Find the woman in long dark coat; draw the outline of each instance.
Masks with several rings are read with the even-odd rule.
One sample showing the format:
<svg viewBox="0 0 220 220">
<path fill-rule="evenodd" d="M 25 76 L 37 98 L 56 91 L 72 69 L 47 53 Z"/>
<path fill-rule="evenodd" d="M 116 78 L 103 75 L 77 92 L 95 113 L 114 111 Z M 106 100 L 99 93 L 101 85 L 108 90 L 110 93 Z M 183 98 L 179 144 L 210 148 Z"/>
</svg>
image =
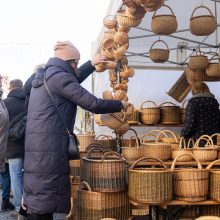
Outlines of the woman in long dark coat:
<svg viewBox="0 0 220 220">
<path fill-rule="evenodd" d="M 53 212 L 68 213 L 70 209 L 70 188 L 69 175 L 70 171 L 69 162 L 67 154 L 67 146 L 68 140 L 66 135 L 64 126 L 58 113 L 44 85 L 44 77 L 57 105 L 62 112 L 69 129 L 72 130 L 75 120 L 77 105 L 89 111 L 100 114 L 118 112 L 127 107 L 126 104 L 116 100 L 105 100 L 97 98 L 90 93 L 80 85 L 95 69 L 94 65 L 106 60 L 103 56 L 97 56 L 91 61 L 86 62 L 77 70 L 77 65 L 80 58 L 79 51 L 68 41 L 66 42 L 58 42 L 55 47 L 55 56 L 48 61 L 45 68 L 38 70 L 32 83 L 32 88 L 29 101 L 26 131 L 24 170 L 24 202 L 29 214 L 28 219 L 37 220 L 41 219 L 48 220 L 52 219 Z"/>
</svg>

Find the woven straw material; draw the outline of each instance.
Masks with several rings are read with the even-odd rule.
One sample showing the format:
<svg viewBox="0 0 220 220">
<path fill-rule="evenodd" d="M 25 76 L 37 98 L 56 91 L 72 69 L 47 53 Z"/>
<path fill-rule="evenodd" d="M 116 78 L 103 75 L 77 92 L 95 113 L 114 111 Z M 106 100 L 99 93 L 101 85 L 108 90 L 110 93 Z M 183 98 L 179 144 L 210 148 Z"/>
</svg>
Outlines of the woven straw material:
<svg viewBox="0 0 220 220">
<path fill-rule="evenodd" d="M 212 216 L 220 216 L 220 205 L 205 205 L 201 210 L 201 215 Z"/>
<path fill-rule="evenodd" d="M 173 162 L 171 168 L 171 170 L 173 174 L 173 194 L 175 199 L 188 202 L 197 202 L 206 200 L 208 195 L 209 170 L 202 169 L 202 167 L 200 163 L 196 157 L 192 154 L 190 154 L 197 163 L 198 164 L 198 168 L 179 168 L 175 169 L 175 165 L 178 158 L 185 154 L 181 154 L 183 155 L 178 155 Z"/>
<path fill-rule="evenodd" d="M 127 119 L 128 124 L 139 124 L 139 111 L 135 109 L 134 110 L 134 111 Z"/>
<path fill-rule="evenodd" d="M 190 32 L 195 35 L 198 36 L 205 36 L 213 33 L 216 29 L 216 20 L 211 11 L 208 7 L 204 6 L 197 6 L 193 11 L 191 15 L 190 22 Z M 205 8 L 204 9 L 208 10 L 208 11 L 210 15 L 206 15 L 194 16 L 195 11 L 196 11 L 201 8 Z"/>
<path fill-rule="evenodd" d="M 220 68 L 218 63 L 209 63 L 209 64 L 206 70 L 206 74 L 211 77 L 216 77 L 220 78 Z"/>
<path fill-rule="evenodd" d="M 135 167 L 138 163 L 144 160 L 148 160 L 148 158 L 144 157 L 140 159 L 136 161 L 135 161 L 129 170 L 129 174 L 128 195 L 130 200 L 139 203 L 153 204 L 157 204 L 170 201 L 172 198 L 172 173 L 168 170 L 167 170 L 162 161 L 159 162 L 161 162 L 164 167 L 165 168 L 153 168 Z M 158 161 L 160 160 L 157 159 L 153 159 Z"/>
<path fill-rule="evenodd" d="M 83 160 L 83 180 L 84 180 L 89 183 L 92 190 L 95 191 L 110 192 L 121 191 L 125 191 L 126 187 L 126 180 L 125 176 L 126 170 L 125 165 L 125 161 L 120 155 L 115 152 L 107 152 L 100 158 L 94 158 L 84 157 Z"/>
<path fill-rule="evenodd" d="M 177 26 L 178 26 L 176 17 L 173 12 L 171 8 L 167 5 L 163 5 L 162 7 L 166 7 L 170 10 L 172 14 L 170 15 L 156 15 L 156 12 L 158 11 L 155 11 L 152 17 L 152 19 L 151 28 L 154 33 L 158 35 L 169 35 L 173 33 L 177 30 Z"/>
<path fill-rule="evenodd" d="M 96 138 L 95 142 L 96 142 L 102 145 L 103 146 L 103 150 L 106 151 L 111 151 L 115 149 L 116 145 L 116 141 L 115 138 L 114 140 L 112 136 L 104 135 L 100 135 Z"/>
<path fill-rule="evenodd" d="M 115 117 L 115 114 L 102 114 L 100 117 L 101 121 L 102 121 L 110 128 L 114 130 L 120 129 L 123 124 L 124 124 L 123 119 L 118 118 L 120 117 Z"/>
<path fill-rule="evenodd" d="M 69 161 L 70 167 L 70 175 L 75 176 L 80 176 L 80 160 L 71 160 Z"/>
<path fill-rule="evenodd" d="M 189 68 L 195 71 L 198 70 L 204 70 L 208 67 L 209 63 L 208 61 L 208 57 L 203 55 L 193 55 L 192 57 L 191 55 L 188 63 Z"/>
<path fill-rule="evenodd" d="M 83 151 L 81 152 L 85 151 L 88 146 L 89 145 L 95 141 L 95 134 L 78 134 L 77 137 L 79 141 L 80 145 L 80 151 Z"/>
<path fill-rule="evenodd" d="M 105 16 L 103 20 L 103 24 L 106 28 L 111 29 L 113 29 L 117 27 L 117 21 L 115 16 L 113 15 L 108 15 L 106 16 Z"/>
<path fill-rule="evenodd" d="M 117 13 L 117 20 L 119 25 L 129 27 L 135 27 L 139 25 L 141 23 L 142 19 L 136 18 L 138 19 L 130 18 L 125 14 L 125 10 L 119 10 Z"/>
<path fill-rule="evenodd" d="M 147 0 L 143 0 L 143 5 L 146 11 L 146 12 L 150 12 L 158 10 L 164 3 L 164 0 L 150 0 L 152 1 Z"/>
<path fill-rule="evenodd" d="M 114 43 L 118 45 L 122 45 L 128 43 L 128 34 L 127 33 L 122 31 L 119 31 L 115 33 L 114 36 Z"/>
<path fill-rule="evenodd" d="M 110 193 L 98 192 L 94 192 L 90 190 L 92 189 L 82 189 L 82 186 L 78 191 L 78 219 L 89 220 L 94 220 L 106 218 L 111 218 L 119 220 L 127 220 L 130 216 L 131 212 L 131 208 L 127 197 L 127 193 L 125 192 L 114 192 Z"/>
<path fill-rule="evenodd" d="M 94 120 L 96 124 L 101 126 L 106 125 L 101 121 L 100 117 L 100 114 L 94 114 Z"/>
<path fill-rule="evenodd" d="M 101 44 L 104 49 L 112 48 L 114 45 L 114 33 L 112 32 L 105 31 L 104 36 L 102 40 L 102 43 Z"/>
<path fill-rule="evenodd" d="M 134 19 L 143 19 L 143 16 L 144 18 L 146 12 L 144 8 L 142 6 L 138 6 L 136 7 L 126 7 L 125 9 L 125 13 L 127 16 L 128 17 Z"/>
</svg>

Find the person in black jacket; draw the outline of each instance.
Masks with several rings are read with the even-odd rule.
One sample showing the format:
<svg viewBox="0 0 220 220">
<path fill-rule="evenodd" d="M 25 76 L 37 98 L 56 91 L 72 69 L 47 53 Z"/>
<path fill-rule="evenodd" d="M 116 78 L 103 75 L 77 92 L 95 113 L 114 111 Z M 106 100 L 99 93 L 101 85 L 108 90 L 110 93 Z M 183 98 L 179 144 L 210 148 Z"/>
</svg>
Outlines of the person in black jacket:
<svg viewBox="0 0 220 220">
<path fill-rule="evenodd" d="M 192 84 L 192 94 L 193 96 L 189 101 L 186 107 L 185 116 L 185 120 L 181 135 L 188 140 L 191 138 L 195 141 L 203 135 L 211 135 L 220 132 L 220 117 L 219 104 L 215 97 L 210 91 L 206 83 L 198 81 L 197 81 Z M 207 142 L 201 140 L 201 145 L 203 145 Z"/>
<path fill-rule="evenodd" d="M 96 97 L 90 93 L 80 85 L 95 69 L 96 64 L 106 61 L 105 56 L 96 54 L 92 60 L 87 62 L 78 68 L 77 68 L 80 57 L 78 49 L 69 41 L 64 42 L 57 42 L 54 48 L 54 57 L 49 59 L 45 68 L 39 68 L 32 83 L 28 108 L 26 131 L 25 144 L 24 177 L 24 186 L 23 203 L 27 208 L 28 214 L 28 220 L 49 220 L 53 219 L 53 213 L 69 213 L 70 209 L 70 178 L 69 180 L 70 169 L 68 155 L 68 138 L 61 118 L 44 85 L 44 77 L 55 101 L 62 113 L 69 130 L 73 131 L 75 121 L 77 105 L 91 112 L 101 114 L 119 112 L 123 109 L 127 109 L 127 103 L 122 101 L 114 100 L 104 100 Z"/>
<path fill-rule="evenodd" d="M 24 137 L 20 138 L 22 139 L 14 140 L 8 138 L 6 154 L 7 159 L 9 164 L 9 168 L 11 180 L 11 184 L 14 202 L 15 207 L 17 212 L 19 212 L 21 206 L 21 202 L 23 189 L 23 174 L 24 152 Z M 25 112 L 25 101 L 26 95 L 23 88 L 23 82 L 19 79 L 14 79 L 9 82 L 9 93 L 6 99 L 3 100 L 5 104 L 9 114 L 9 122 L 13 120 L 14 117 L 23 112 Z"/>
</svg>

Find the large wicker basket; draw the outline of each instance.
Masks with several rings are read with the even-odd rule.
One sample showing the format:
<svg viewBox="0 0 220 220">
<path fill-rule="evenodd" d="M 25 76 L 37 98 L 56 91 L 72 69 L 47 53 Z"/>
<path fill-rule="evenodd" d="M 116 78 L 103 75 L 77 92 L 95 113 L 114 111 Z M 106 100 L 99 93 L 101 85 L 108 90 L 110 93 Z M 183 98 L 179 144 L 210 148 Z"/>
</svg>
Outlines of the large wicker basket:
<svg viewBox="0 0 220 220">
<path fill-rule="evenodd" d="M 205 6 L 197 6 L 193 11 L 191 15 L 190 22 L 190 32 L 195 35 L 198 36 L 203 36 L 211 34 L 216 30 L 216 20 L 212 13 L 210 9 Z M 211 15 L 206 15 L 194 16 L 195 11 L 200 8 L 204 8 L 207 9 L 210 14 Z"/>
<path fill-rule="evenodd" d="M 210 199 L 211 199 L 217 202 L 220 202 L 220 172 L 219 167 L 217 168 L 211 168 L 215 165 L 220 165 L 220 159 L 219 159 L 210 163 L 206 168 L 207 169 L 208 169 L 210 173 L 209 186 L 209 193 Z"/>
<path fill-rule="evenodd" d="M 144 102 L 143 102 L 139 110 L 140 114 L 140 122 L 143 124 L 158 124 L 160 120 L 160 109 L 156 104 L 155 102 L 148 100 Z M 153 105 L 153 107 L 142 108 L 144 107 L 142 106 L 146 103 L 152 103 Z"/>
<path fill-rule="evenodd" d="M 206 200 L 208 195 L 208 190 L 209 174 L 208 170 L 204 169 L 202 169 L 202 166 L 198 159 L 192 154 L 190 153 L 186 153 L 184 154 L 178 155 L 173 162 L 171 168 L 172 173 L 173 171 L 173 185 L 174 189 L 173 190 L 174 198 L 178 200 L 189 202 L 197 202 Z M 183 156 L 187 154 L 190 155 L 197 162 L 198 168 L 182 168 L 184 167 L 179 168 L 175 168 L 176 162 L 178 158 Z"/>
<path fill-rule="evenodd" d="M 156 15 L 156 12 L 158 11 L 155 11 L 152 17 L 152 19 L 151 28 L 154 33 L 158 35 L 169 35 L 173 33 L 177 30 L 177 26 L 178 26 L 176 17 L 173 12 L 171 8 L 167 5 L 163 5 L 162 7 L 166 7 L 170 10 L 172 14 L 170 15 Z"/>
<path fill-rule="evenodd" d="M 77 137 L 79 141 L 80 145 L 80 148 L 79 148 L 81 152 L 84 152 L 88 146 L 89 145 L 95 141 L 95 134 L 78 134 Z"/>
<path fill-rule="evenodd" d="M 128 193 L 129 199 L 133 202 L 149 204 L 157 204 L 170 201 L 172 198 L 172 173 L 169 171 L 161 160 L 155 158 L 151 158 L 143 157 L 133 163 L 131 167 L 129 169 L 129 184 Z M 158 162 L 159 161 L 162 166 L 162 168 L 148 167 L 143 167 L 143 165 L 140 167 L 136 166 L 141 162 L 145 160 L 146 161 L 153 160 Z"/>
<path fill-rule="evenodd" d="M 111 152 L 106 152 L 102 157 L 94 158 L 84 157 L 83 160 L 83 180 L 89 183 L 93 191 L 108 192 L 125 191 L 126 187 L 126 183 L 125 172 L 126 174 L 125 165 L 125 159 L 122 158 L 120 154 L 116 153 L 117 152 L 109 151 Z"/>
<path fill-rule="evenodd" d="M 161 124 L 180 124 L 180 107 L 171 102 L 165 102 L 160 105 L 161 119 Z"/>
<path fill-rule="evenodd" d="M 77 200 L 78 206 L 78 219 L 89 220 L 94 220 L 106 218 L 111 218 L 119 220 L 126 220 L 130 217 L 131 211 L 130 205 L 128 200 L 127 193 L 125 192 L 96 192 L 92 191 L 92 190 L 88 183 L 84 182 L 82 182 L 79 187 L 78 192 L 78 202 Z"/>
</svg>

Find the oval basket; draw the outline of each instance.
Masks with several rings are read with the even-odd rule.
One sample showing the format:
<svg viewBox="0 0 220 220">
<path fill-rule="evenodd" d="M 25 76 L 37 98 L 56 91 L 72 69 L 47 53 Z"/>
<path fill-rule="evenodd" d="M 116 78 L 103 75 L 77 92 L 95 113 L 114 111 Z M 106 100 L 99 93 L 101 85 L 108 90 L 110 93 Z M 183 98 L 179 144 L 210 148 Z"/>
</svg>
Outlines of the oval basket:
<svg viewBox="0 0 220 220">
<path fill-rule="evenodd" d="M 149 56 L 152 61 L 156 63 L 162 63 L 168 61 L 169 57 L 169 51 L 170 53 L 168 46 L 165 41 L 159 40 L 158 40 L 154 42 L 151 47 L 149 51 Z M 161 42 L 168 48 L 166 49 L 153 48 L 155 45 L 156 44 L 160 42 Z"/>
<path fill-rule="evenodd" d="M 156 15 L 156 13 L 158 10 L 153 13 L 152 19 L 151 28 L 154 33 L 158 35 L 169 35 L 173 33 L 177 30 L 178 23 L 177 22 L 176 16 L 174 14 L 172 9 L 168 5 L 164 5 L 161 7 L 167 7 L 170 11 L 173 14 L 169 15 Z"/>
<path fill-rule="evenodd" d="M 125 159 L 122 158 L 121 155 L 113 151 L 109 151 L 111 152 L 106 152 L 102 157 L 96 158 L 89 158 L 89 156 L 83 158 L 83 172 L 84 180 L 90 184 L 92 190 L 96 191 L 105 192 L 125 191 L 126 189 L 126 184 L 125 171 L 126 173 L 125 164 Z"/>
<path fill-rule="evenodd" d="M 165 102 L 160 105 L 161 120 L 161 124 L 180 124 L 180 107 L 171 102 Z"/>
<path fill-rule="evenodd" d="M 216 22 L 215 18 L 212 13 L 210 9 L 208 7 L 204 6 L 197 6 L 193 11 L 191 15 L 190 22 L 190 32 L 195 35 L 198 36 L 205 36 L 213 33 L 216 29 Z M 207 9 L 210 15 L 206 15 L 194 16 L 195 11 L 201 8 L 203 8 Z"/>
<path fill-rule="evenodd" d="M 198 159 L 192 154 L 190 153 L 186 153 L 184 154 L 178 155 L 174 160 L 171 167 L 171 171 L 173 172 L 173 191 L 174 199 L 189 202 L 197 202 L 206 200 L 208 195 L 208 190 L 209 174 L 208 170 L 202 169 L 202 166 Z M 181 157 L 182 157 L 187 154 L 191 156 L 197 163 L 198 168 L 185 168 L 183 167 L 179 168 L 175 168 L 176 162 L 180 156 Z"/>
<path fill-rule="evenodd" d="M 114 192 L 110 193 L 100 192 L 94 192 L 89 185 L 89 184 L 84 181 L 79 186 L 79 188 L 77 194 L 78 200 L 77 198 L 78 214 L 78 219 L 89 220 L 94 220 L 106 218 L 111 218 L 115 219 L 126 220 L 130 217 L 131 213 L 131 209 L 126 192 Z"/>
<path fill-rule="evenodd" d="M 144 204 L 142 203 L 151 204 L 157 204 L 170 201 L 172 198 L 172 173 L 169 171 L 161 160 L 154 158 L 143 157 L 133 163 L 128 172 L 129 172 L 129 176 L 128 193 L 129 199 L 133 202 L 139 203 Z M 153 167 L 151 168 L 143 167 L 143 164 L 141 167 L 137 167 L 138 163 L 139 163 L 145 160 L 153 160 L 159 162 L 162 166 L 162 168 L 157 168 Z"/>
<path fill-rule="evenodd" d="M 216 201 L 216 202 L 220 202 L 220 172 L 219 167 L 217 168 L 211 168 L 215 165 L 220 163 L 220 159 L 219 159 L 210 163 L 206 168 L 210 172 L 209 185 L 209 193 L 210 199 Z"/>
<path fill-rule="evenodd" d="M 148 100 L 144 102 L 143 102 L 139 110 L 140 114 L 140 122 L 143 124 L 158 124 L 160 120 L 160 109 L 156 104 L 155 102 Z M 143 105 L 146 103 L 151 103 L 155 106 L 153 107 L 151 107 L 143 108 Z"/>
<path fill-rule="evenodd" d="M 217 147 L 214 147 L 212 139 L 207 135 L 202 135 L 196 142 L 193 148 L 193 154 L 197 157 L 199 161 L 212 161 L 216 159 L 217 157 Z M 204 140 L 208 143 L 204 146 L 199 146 L 201 140 Z"/>
</svg>

